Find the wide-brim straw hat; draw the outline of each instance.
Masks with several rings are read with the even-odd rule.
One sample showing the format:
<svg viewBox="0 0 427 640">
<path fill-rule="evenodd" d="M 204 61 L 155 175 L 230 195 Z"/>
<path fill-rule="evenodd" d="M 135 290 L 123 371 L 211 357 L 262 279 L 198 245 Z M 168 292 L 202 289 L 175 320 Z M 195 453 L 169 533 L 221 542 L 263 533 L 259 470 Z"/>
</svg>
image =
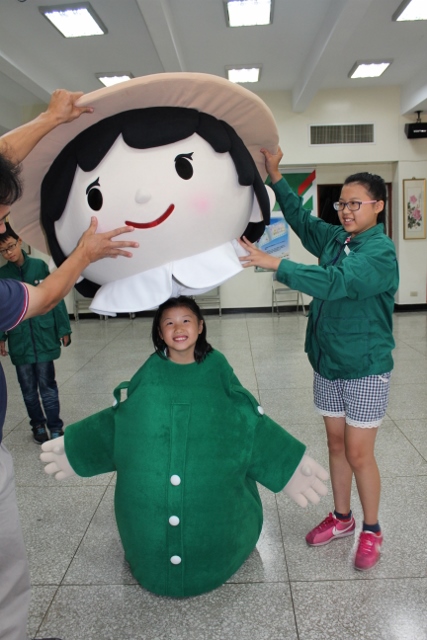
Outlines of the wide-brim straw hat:
<svg viewBox="0 0 427 640">
<path fill-rule="evenodd" d="M 11 218 L 12 227 L 29 245 L 45 253 L 49 252 L 40 221 L 40 190 L 43 179 L 58 154 L 78 134 L 103 119 L 128 110 L 155 107 L 185 107 L 209 114 L 228 123 L 240 137 L 251 154 L 262 178 L 266 179 L 265 160 L 260 148 L 264 147 L 274 154 L 278 149 L 278 131 L 272 112 L 260 97 L 243 87 L 218 76 L 200 73 L 178 72 L 151 75 L 140 77 L 84 95 L 77 102 L 77 106 L 93 106 L 93 114 L 83 114 L 72 122 L 58 126 L 43 138 L 23 162 L 22 176 L 25 195 L 12 207 Z"/>
</svg>

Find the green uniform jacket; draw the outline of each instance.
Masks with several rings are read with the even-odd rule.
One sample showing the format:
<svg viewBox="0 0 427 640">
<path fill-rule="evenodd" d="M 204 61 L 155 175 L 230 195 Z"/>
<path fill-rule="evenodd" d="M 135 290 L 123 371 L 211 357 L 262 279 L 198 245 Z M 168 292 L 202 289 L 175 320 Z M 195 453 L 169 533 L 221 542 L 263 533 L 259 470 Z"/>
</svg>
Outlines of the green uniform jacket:
<svg viewBox="0 0 427 640">
<path fill-rule="evenodd" d="M 43 315 L 26 320 L 9 332 L 0 332 L 0 341 L 8 341 L 8 349 L 12 362 L 15 366 L 40 362 L 48 362 L 59 358 L 61 351 L 60 337 L 71 334 L 70 324 L 64 301 L 61 301 L 54 309 Z M 23 251 L 25 259 L 21 268 L 10 262 L 0 268 L 0 279 L 8 278 L 18 280 L 36 286 L 49 275 L 49 270 L 47 265 L 43 260 L 30 257 Z"/>
<path fill-rule="evenodd" d="M 394 296 L 398 287 L 399 275 L 394 244 L 385 234 L 383 224 L 379 224 L 357 235 L 346 244 L 348 234 L 342 227 L 329 224 L 312 215 L 302 207 L 302 203 L 283 179 L 273 186 L 279 204 L 288 222 L 308 251 L 319 258 L 319 265 L 305 265 L 286 260 L 281 260 L 276 279 L 290 287 L 314 297 L 309 309 L 305 349 L 314 370 L 327 379 L 349 379 L 384 373 L 393 369 L 393 361 L 391 352 L 395 345 L 392 333 L 392 316 L 394 308 Z"/>
<path fill-rule="evenodd" d="M 239 382 L 224 356 L 213 350 L 201 364 L 178 365 L 154 353 L 128 383 L 123 383 L 114 392 L 118 400 L 121 388 L 128 387 L 127 399 L 110 408 L 67 427 L 65 431 L 65 451 L 70 464 L 79 476 L 89 476 L 116 470 L 115 509 L 117 522 L 126 557 L 133 574 L 142 586 L 157 594 L 178 597 L 197 595 L 220 586 L 234 574 L 255 547 L 263 522 L 262 507 L 256 481 L 278 493 L 290 480 L 304 453 L 305 446 L 265 415 L 257 401 Z"/>
</svg>

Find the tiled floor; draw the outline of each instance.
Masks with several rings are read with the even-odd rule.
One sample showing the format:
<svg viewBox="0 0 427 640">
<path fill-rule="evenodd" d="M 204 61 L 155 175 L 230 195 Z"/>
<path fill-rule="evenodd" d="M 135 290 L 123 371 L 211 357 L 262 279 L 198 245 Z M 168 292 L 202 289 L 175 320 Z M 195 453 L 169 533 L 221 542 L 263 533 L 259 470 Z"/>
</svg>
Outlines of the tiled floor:
<svg viewBox="0 0 427 640">
<path fill-rule="evenodd" d="M 385 537 L 383 557 L 377 567 L 364 575 L 352 569 L 353 538 L 346 538 L 321 548 L 308 548 L 303 535 L 332 509 L 331 497 L 303 511 L 282 494 L 276 496 L 261 487 L 266 523 L 256 549 L 241 569 L 223 587 L 200 597 L 176 600 L 156 596 L 137 586 L 125 563 L 113 516 L 114 475 L 58 482 L 45 474 L 38 458 L 39 449 L 32 441 L 24 407 L 13 367 L 6 362 L 9 396 L 5 443 L 13 453 L 16 469 L 18 498 L 33 583 L 30 635 L 57 636 L 66 640 L 291 640 L 427 640 L 427 507 L 427 313 L 396 313 L 395 318 L 395 369 L 388 413 L 377 437 L 377 453 L 383 484 L 380 518 Z M 307 444 L 310 454 L 327 467 L 327 452 L 323 424 L 312 408 L 312 373 L 302 349 L 306 320 L 302 314 L 285 313 L 279 318 L 266 314 L 207 316 L 208 336 L 213 345 L 226 355 L 242 383 L 258 397 L 269 415 Z M 73 341 L 56 364 L 63 418 L 67 424 L 110 405 L 113 386 L 132 375 L 151 351 L 149 339 L 150 319 L 119 319 L 104 321 L 85 319 L 73 324 Z M 354 491 L 353 509 L 360 524 L 361 508 Z"/>
</svg>

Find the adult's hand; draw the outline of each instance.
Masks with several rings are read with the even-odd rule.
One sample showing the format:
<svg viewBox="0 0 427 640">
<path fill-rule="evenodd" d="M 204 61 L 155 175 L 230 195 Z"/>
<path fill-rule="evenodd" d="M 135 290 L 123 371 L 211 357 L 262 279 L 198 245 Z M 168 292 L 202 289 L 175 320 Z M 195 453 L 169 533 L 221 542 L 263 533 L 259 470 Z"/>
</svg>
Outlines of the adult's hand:
<svg viewBox="0 0 427 640">
<path fill-rule="evenodd" d="M 74 120 L 84 113 L 93 113 L 93 108 L 89 106 L 83 107 L 77 107 L 76 102 L 84 94 L 81 92 L 73 92 L 63 89 L 59 89 L 53 92 L 47 109 L 38 116 L 29 122 L 7 133 L 0 137 L 0 152 L 9 158 L 10 161 L 17 164 L 23 161 L 41 139 L 52 130 L 61 124 L 70 122 Z"/>
<path fill-rule="evenodd" d="M 0 355 L 3 356 L 7 356 L 8 354 L 7 350 L 5 345 L 6 345 L 5 341 L 0 341 Z"/>
<path fill-rule="evenodd" d="M 83 107 L 79 107 L 75 104 L 83 94 L 83 92 L 73 92 L 63 89 L 57 89 L 52 93 L 50 101 L 46 111 L 46 115 L 58 124 L 70 122 L 74 120 L 84 113 L 93 113 L 93 108 L 89 106 Z"/>
<path fill-rule="evenodd" d="M 100 233 L 96 233 L 98 225 L 97 217 L 93 216 L 89 227 L 85 233 L 81 236 L 75 251 L 81 253 L 83 259 L 87 264 L 98 261 L 100 259 L 107 257 L 117 258 L 119 256 L 132 257 L 132 253 L 127 251 L 123 248 L 130 247 L 136 248 L 140 245 L 136 242 L 128 240 L 112 240 L 116 237 L 133 231 L 135 227 L 125 226 L 106 232 Z"/>
</svg>

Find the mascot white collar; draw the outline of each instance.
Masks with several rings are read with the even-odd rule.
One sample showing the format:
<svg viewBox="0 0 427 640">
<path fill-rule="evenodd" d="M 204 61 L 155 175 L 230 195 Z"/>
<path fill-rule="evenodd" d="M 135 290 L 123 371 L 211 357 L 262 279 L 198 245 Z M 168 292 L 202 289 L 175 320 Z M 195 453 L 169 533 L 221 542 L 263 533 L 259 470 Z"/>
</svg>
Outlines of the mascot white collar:
<svg viewBox="0 0 427 640">
<path fill-rule="evenodd" d="M 266 175 L 261 146 L 276 150 L 278 142 L 277 128 L 270 110 L 261 99 L 251 92 L 220 77 L 195 73 L 166 73 L 138 78 L 83 96 L 78 104 L 94 106 L 94 113 L 55 129 L 40 142 L 23 164 L 24 196 L 12 209 L 13 227 L 28 244 L 51 255 L 57 266 L 69 255 L 88 226 L 91 215 L 97 215 L 100 232 L 128 224 L 136 227 L 133 236 L 140 244 L 131 259 L 102 260 L 89 266 L 77 288 L 84 295 L 94 298 L 91 308 L 102 315 L 114 315 L 119 312 L 135 312 L 156 307 L 172 295 L 202 293 L 217 286 L 240 271 L 239 246 L 234 240 L 243 234 L 253 241 L 261 237 L 272 207 L 264 181 Z"/>
</svg>

